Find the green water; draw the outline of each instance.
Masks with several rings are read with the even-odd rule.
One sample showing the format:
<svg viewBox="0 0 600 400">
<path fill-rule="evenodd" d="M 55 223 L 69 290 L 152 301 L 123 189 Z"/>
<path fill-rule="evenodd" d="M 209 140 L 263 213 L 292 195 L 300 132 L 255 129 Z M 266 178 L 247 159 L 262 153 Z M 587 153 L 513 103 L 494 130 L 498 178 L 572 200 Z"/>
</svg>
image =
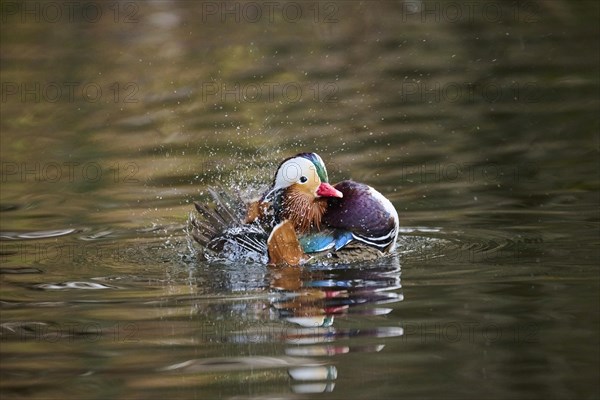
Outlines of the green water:
<svg viewBox="0 0 600 400">
<path fill-rule="evenodd" d="M 3 1 L 0 5 L 1 147 L 0 390 L 3 398 L 458 398 L 599 398 L 599 200 L 599 9 L 596 1 L 450 2 L 202 2 L 180 1 L 76 3 Z M 206 264 L 185 232 L 193 201 L 208 199 L 207 188 L 216 184 L 251 196 L 269 184 L 280 160 L 302 151 L 316 151 L 324 158 L 332 182 L 350 178 L 374 186 L 394 203 L 402 225 L 397 255 L 374 263 L 281 270 L 258 265 Z"/>
</svg>

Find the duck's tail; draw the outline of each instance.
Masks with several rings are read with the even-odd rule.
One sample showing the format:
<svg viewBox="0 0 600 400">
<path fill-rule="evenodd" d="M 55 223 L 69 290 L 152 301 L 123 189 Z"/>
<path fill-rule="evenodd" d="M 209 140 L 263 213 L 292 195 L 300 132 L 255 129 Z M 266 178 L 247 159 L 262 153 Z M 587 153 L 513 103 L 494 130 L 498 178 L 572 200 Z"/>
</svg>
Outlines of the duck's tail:
<svg viewBox="0 0 600 400">
<path fill-rule="evenodd" d="M 231 260 L 248 259 L 263 262 L 267 252 L 267 243 L 268 233 L 258 224 L 244 224 L 245 211 L 246 207 L 244 201 L 237 195 L 232 195 L 222 190 L 217 191 L 209 187 L 208 191 L 214 201 L 209 205 L 196 202 L 194 204 L 198 214 L 190 214 L 190 231 L 193 238 L 203 247 L 205 257 L 210 259 L 219 258 Z"/>
</svg>

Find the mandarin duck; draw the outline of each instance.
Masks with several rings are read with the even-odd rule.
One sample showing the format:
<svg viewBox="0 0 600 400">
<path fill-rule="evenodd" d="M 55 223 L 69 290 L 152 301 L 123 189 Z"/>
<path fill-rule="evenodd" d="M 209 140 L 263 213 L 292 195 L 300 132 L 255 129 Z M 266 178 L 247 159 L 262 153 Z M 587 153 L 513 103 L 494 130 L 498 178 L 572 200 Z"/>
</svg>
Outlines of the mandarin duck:
<svg viewBox="0 0 600 400">
<path fill-rule="evenodd" d="M 195 201 L 196 209 L 202 218 L 192 215 L 190 219 L 192 236 L 205 248 L 204 256 L 209 259 L 248 260 L 274 264 L 299 265 L 313 259 L 319 260 L 325 258 L 335 262 L 350 262 L 377 258 L 394 250 L 399 230 L 398 214 L 391 202 L 380 193 L 368 185 L 348 180 L 333 185 L 329 184 L 326 168 L 320 156 L 315 153 L 300 153 L 281 162 L 274 177 L 271 187 L 259 198 L 249 203 L 244 209 L 241 199 L 209 189 L 215 203 L 212 208 Z"/>
</svg>

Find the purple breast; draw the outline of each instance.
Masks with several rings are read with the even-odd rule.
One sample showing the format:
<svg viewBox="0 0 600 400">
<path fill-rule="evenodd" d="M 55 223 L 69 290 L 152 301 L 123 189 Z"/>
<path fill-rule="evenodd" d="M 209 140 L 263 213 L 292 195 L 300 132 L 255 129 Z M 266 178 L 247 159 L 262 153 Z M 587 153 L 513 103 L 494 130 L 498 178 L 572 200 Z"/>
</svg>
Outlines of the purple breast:
<svg viewBox="0 0 600 400">
<path fill-rule="evenodd" d="M 328 201 L 328 207 L 326 212 L 323 217 L 322 222 L 330 227 L 335 228 L 348 230 L 359 235 L 369 237 L 379 237 L 385 235 L 395 228 L 395 223 L 394 217 L 381 201 L 374 195 L 372 189 L 367 185 L 351 181 L 343 181 L 333 186 L 343 193 L 343 198 L 330 198 Z"/>
</svg>

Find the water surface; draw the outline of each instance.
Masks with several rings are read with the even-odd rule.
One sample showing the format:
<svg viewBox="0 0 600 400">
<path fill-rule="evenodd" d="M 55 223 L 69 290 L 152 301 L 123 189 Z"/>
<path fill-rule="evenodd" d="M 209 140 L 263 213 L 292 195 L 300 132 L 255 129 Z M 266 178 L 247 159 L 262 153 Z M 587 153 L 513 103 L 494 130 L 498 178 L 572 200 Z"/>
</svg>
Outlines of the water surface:
<svg viewBox="0 0 600 400">
<path fill-rule="evenodd" d="M 273 14 L 235 2 L 100 2 L 96 19 L 89 5 L 63 10 L 59 21 L 43 3 L 3 3 L 1 33 L 1 258 L 0 386 L 3 398 L 493 398 L 598 398 L 599 275 L 598 6 L 595 2 L 477 2 L 469 15 L 467 3 L 421 2 L 273 2 Z M 267 185 L 281 159 L 302 151 L 317 151 L 325 159 L 332 182 L 350 178 L 373 185 L 396 205 L 402 224 L 398 253 L 377 262 L 276 270 L 261 266 L 203 262 L 185 230 L 192 202 L 208 200 L 208 186 L 223 186 L 251 197 Z"/>
</svg>

